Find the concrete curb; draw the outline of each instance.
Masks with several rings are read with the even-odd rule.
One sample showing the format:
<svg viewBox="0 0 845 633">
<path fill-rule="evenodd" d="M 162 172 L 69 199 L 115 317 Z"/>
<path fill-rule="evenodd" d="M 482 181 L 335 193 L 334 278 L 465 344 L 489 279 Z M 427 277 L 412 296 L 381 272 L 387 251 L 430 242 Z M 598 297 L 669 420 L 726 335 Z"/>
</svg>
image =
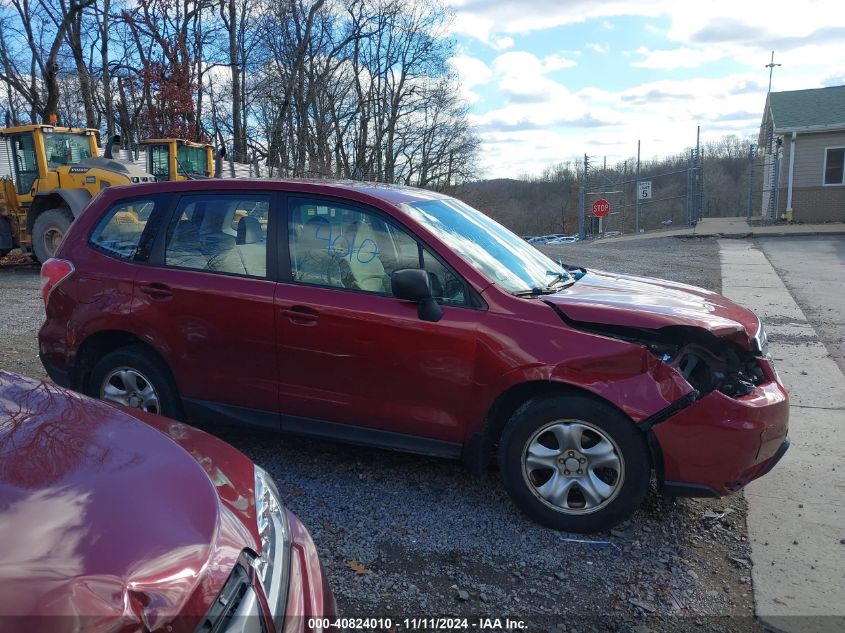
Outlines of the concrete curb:
<svg viewBox="0 0 845 633">
<path fill-rule="evenodd" d="M 798 236 L 827 235 L 845 235 L 845 223 L 782 225 L 770 225 L 752 226 L 743 218 L 710 218 L 701 220 L 695 227 L 679 229 L 658 230 L 652 232 L 595 240 L 593 244 L 614 243 L 625 241 L 647 239 L 654 239 L 662 237 L 696 238 L 711 237 L 730 239 L 746 239 L 756 237 L 775 237 Z"/>
</svg>

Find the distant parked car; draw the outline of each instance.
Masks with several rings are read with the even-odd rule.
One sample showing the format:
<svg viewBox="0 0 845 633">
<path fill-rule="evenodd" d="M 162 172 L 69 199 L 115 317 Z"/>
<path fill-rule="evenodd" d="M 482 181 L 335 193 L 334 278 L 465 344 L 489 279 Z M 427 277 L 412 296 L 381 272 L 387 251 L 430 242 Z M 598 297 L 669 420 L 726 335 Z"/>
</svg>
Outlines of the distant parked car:
<svg viewBox="0 0 845 633">
<path fill-rule="evenodd" d="M 427 191 L 362 183 L 202 180 L 105 189 L 71 227 L 54 258 L 41 267 L 47 319 L 39 334 L 41 360 L 54 381 L 101 398 L 182 419 L 222 419 L 316 437 L 460 459 L 481 472 L 495 455 L 507 491 L 527 514 L 548 526 L 573 531 L 603 530 L 623 520 L 641 503 L 653 470 L 666 493 L 720 495 L 736 490 L 771 467 L 785 450 L 788 398 L 768 359 L 762 325 L 756 315 L 715 293 L 678 283 L 591 271 L 573 274 L 480 212 L 455 199 Z"/>
<path fill-rule="evenodd" d="M 673 224 L 673 220 L 671 219 L 668 219 L 661 221 L 661 224 L 665 226 L 670 226 Z"/>
<path fill-rule="evenodd" d="M 211 632 L 258 631 L 267 633 L 312 630 L 308 618 L 335 617 L 334 601 L 308 531 L 284 505 L 271 478 L 241 453 L 216 438 L 184 424 L 137 410 L 121 409 L 16 374 L 0 372 L 0 631 L 184 631 Z"/>
<path fill-rule="evenodd" d="M 557 245 L 570 244 L 579 241 L 579 238 L 576 236 L 560 236 L 550 240 L 545 243 L 551 245 Z"/>
</svg>

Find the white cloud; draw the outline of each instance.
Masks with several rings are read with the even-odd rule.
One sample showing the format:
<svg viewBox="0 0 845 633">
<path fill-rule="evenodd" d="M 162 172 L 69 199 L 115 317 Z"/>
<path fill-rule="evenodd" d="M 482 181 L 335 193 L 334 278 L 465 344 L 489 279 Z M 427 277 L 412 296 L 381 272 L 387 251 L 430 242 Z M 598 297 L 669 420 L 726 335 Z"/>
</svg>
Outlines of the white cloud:
<svg viewBox="0 0 845 633">
<path fill-rule="evenodd" d="M 542 81 L 543 97 L 535 102 L 512 103 L 475 117 L 484 143 L 484 159 L 488 177 L 504 177 L 526 172 L 537 172 L 551 163 L 576 159 L 586 153 L 600 157 L 605 155 L 611 164 L 636 155 L 637 140 L 641 139 L 644 158 L 682 153 L 695 142 L 696 125 L 701 124 L 703 141 L 718 139 L 727 134 L 746 135 L 756 130 L 762 112 L 764 88 L 755 73 L 738 73 L 722 78 L 696 78 L 680 81 L 660 80 L 621 90 L 588 87 L 574 92 L 542 75 L 542 62 L 538 59 L 532 64 L 528 58 L 522 56 L 505 59 L 495 69 L 506 68 L 508 80 Z M 520 76 L 518 68 L 527 69 Z"/>
<path fill-rule="evenodd" d="M 651 50 L 643 45 L 633 52 L 644 57 L 644 59 L 632 62 L 630 66 L 637 67 L 667 70 L 672 70 L 680 68 L 696 68 L 705 63 L 711 62 L 729 56 L 730 52 L 720 46 L 706 49 L 696 49 L 685 47 L 668 50 Z"/>
<path fill-rule="evenodd" d="M 492 46 L 494 49 L 499 51 L 504 50 L 511 48 L 515 45 L 514 39 L 508 36 L 504 36 L 499 38 L 492 42 Z"/>
<path fill-rule="evenodd" d="M 543 58 L 543 68 L 545 72 L 551 72 L 562 69 L 576 66 L 576 61 L 557 54 L 549 55 Z"/>
<path fill-rule="evenodd" d="M 543 57 L 530 50 L 507 50 L 490 62 L 485 80 L 504 102 L 488 111 L 477 107 L 473 116 L 481 133 L 488 176 L 510 176 L 542 169 L 550 163 L 577 158 L 586 152 L 614 162 L 636 154 L 637 139 L 642 139 L 643 157 L 681 153 L 695 142 L 696 125 L 701 125 L 703 141 L 715 140 L 726 134 L 755 136 L 762 114 L 768 76 L 765 66 L 772 48 L 777 52 L 775 61 L 784 65 L 774 70 L 773 90 L 803 89 L 845 83 L 845 15 L 840 1 L 826 0 L 773 3 L 767 0 L 716 0 L 700 5 L 667 0 L 535 0 L 527 4 L 506 0 L 447 0 L 457 12 L 454 31 L 495 47 L 502 38 L 596 19 L 584 32 L 597 39 L 578 51 L 567 50 Z M 631 87 L 629 81 L 613 85 L 613 75 L 586 78 L 578 72 L 551 74 L 574 65 L 577 58 L 578 64 L 617 65 L 648 69 L 654 80 Z M 639 15 L 644 40 L 623 51 L 614 39 L 612 49 L 604 39 L 611 40 L 608 25 L 622 28 L 613 18 Z M 531 38 L 518 38 L 519 46 L 530 46 Z M 713 76 L 714 69 L 728 68 L 723 76 Z M 666 76 L 666 70 L 686 72 Z M 605 33 L 597 35 L 593 26 L 602 28 Z"/>
<path fill-rule="evenodd" d="M 515 2 L 511 0 L 447 0 L 447 4 L 455 10 L 456 18 L 452 28 L 453 32 L 463 34 L 487 43 L 497 34 L 526 34 L 533 31 L 547 29 L 568 24 L 582 23 L 589 19 L 628 15 L 637 15 L 655 17 L 662 13 L 668 0 L 604 0 L 600 2 L 593 0 L 533 0 L 529 2 Z"/>
<path fill-rule="evenodd" d="M 458 55 L 449 59 L 449 63 L 461 79 L 461 84 L 462 96 L 468 103 L 473 104 L 477 103 L 481 97 L 471 89 L 477 86 L 486 84 L 492 76 L 492 72 L 488 66 L 480 59 L 467 55 Z"/>
</svg>

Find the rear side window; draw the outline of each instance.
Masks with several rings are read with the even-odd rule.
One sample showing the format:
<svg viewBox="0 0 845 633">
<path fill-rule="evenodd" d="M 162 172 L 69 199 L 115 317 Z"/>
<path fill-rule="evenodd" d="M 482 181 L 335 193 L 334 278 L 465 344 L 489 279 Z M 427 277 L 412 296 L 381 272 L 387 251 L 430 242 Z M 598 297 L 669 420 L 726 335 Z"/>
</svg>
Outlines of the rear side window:
<svg viewBox="0 0 845 633">
<path fill-rule="evenodd" d="M 263 278 L 267 277 L 267 232 L 270 195 L 214 195 L 203 194 L 182 197 L 168 232 L 165 253 L 165 264 L 174 267 Z"/>
<path fill-rule="evenodd" d="M 156 204 L 153 199 L 140 199 L 118 203 L 111 207 L 102 217 L 91 234 L 89 241 L 91 245 L 102 251 L 121 259 L 130 260 L 146 259 L 148 249 L 142 246 L 149 241 L 142 239 L 149 224 L 151 229 L 147 233 L 152 233 Z"/>
</svg>

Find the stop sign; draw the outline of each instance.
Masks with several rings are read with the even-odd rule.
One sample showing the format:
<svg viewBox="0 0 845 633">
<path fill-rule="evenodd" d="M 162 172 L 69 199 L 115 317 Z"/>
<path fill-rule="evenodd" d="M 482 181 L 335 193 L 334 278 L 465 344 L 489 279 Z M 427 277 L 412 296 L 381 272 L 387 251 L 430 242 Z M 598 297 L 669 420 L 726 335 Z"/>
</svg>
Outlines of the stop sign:
<svg viewBox="0 0 845 633">
<path fill-rule="evenodd" d="M 609 202 L 605 199 L 598 199 L 593 203 L 592 208 L 592 213 L 597 217 L 604 217 L 609 213 L 610 207 Z"/>
</svg>

